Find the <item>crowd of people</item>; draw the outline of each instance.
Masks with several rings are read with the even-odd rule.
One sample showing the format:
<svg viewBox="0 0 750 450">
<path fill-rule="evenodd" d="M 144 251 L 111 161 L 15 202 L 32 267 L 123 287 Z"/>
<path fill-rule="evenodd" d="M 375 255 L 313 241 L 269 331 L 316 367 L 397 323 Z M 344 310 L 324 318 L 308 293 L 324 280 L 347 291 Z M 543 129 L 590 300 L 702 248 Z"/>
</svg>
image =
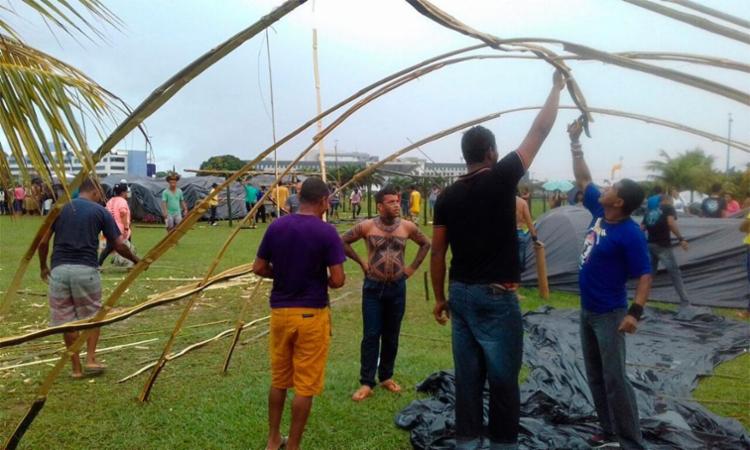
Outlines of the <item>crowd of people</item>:
<svg viewBox="0 0 750 450">
<path fill-rule="evenodd" d="M 463 133 L 461 148 L 468 172 L 442 191 L 436 185 L 429 193 L 428 204 L 434 215 L 432 241 L 410 219 L 419 217 L 423 198 L 414 185 L 405 192 L 387 185 L 375 194 L 377 217 L 360 221 L 342 235 L 322 218 L 337 215 L 341 199 L 335 195 L 336 188 L 313 176 L 298 184 L 274 187 L 270 202 L 282 213 L 266 228 L 252 265 L 255 275 L 272 279 L 269 353 L 271 362 L 267 449 L 299 449 L 315 397 L 322 393 L 332 332 L 329 289 L 339 289 L 347 282 L 343 265 L 348 257 L 361 268 L 364 278 L 361 289 L 363 334 L 360 347 L 359 386 L 350 398 L 359 403 L 373 396 L 378 388 L 393 394 L 402 391 L 395 377 L 401 323 L 404 317 L 407 281 L 431 253 L 429 268 L 435 297 L 434 318 L 441 326 L 451 322 L 455 385 L 455 436 L 457 449 L 479 449 L 487 439 L 491 449 L 517 449 L 520 413 L 519 375 L 523 352 L 523 323 L 517 295 L 524 256 L 520 253 L 526 233 L 538 241 L 524 192 L 518 192 L 518 183 L 533 162 L 556 121 L 560 92 L 566 83 L 561 73 L 556 71 L 548 97 L 519 147 L 501 158 L 492 131 L 478 125 Z M 583 118 L 568 125 L 573 172 L 583 206 L 593 214 L 579 258 L 580 338 L 587 379 L 601 430 L 588 441 L 593 448 L 645 449 L 634 392 L 626 372 L 626 334 L 636 332 L 649 294 L 653 273 L 660 262 L 666 267 L 684 304 L 689 304 L 671 246 L 672 234 L 686 251 L 688 246 L 677 225 L 677 205 L 673 194 L 656 193 L 647 200 L 648 210 L 640 225 L 630 218 L 647 197 L 639 184 L 626 178 L 602 190 L 593 184 L 580 139 Z M 39 247 L 40 274 L 49 284 L 50 324 L 54 326 L 93 316 L 101 307 L 101 285 L 98 268 L 112 250 L 136 264 L 140 260 L 130 249 L 131 225 L 127 184 L 116 185 L 105 209 L 100 204 L 101 188 L 89 178 L 82 183 L 78 197 L 66 205 Z M 181 223 L 188 209 L 176 174 L 171 175 L 161 197 L 163 217 L 168 233 Z M 87 359 L 83 365 L 77 354 L 72 355 L 74 379 L 106 368 L 95 358 L 99 330 L 89 333 Z M 705 211 L 719 217 L 735 205 L 720 196 L 720 188 L 703 202 Z M 245 205 L 249 213 L 268 189 L 245 181 Z M 281 434 L 281 422 L 289 388 L 294 390 L 288 437 Z M 357 188 L 349 195 L 354 220 L 361 213 L 362 192 Z M 633 301 L 628 305 L 626 282 L 634 278 L 638 286 Z M 410 240 L 419 247 L 408 266 L 404 254 Z M 750 214 L 741 229 L 748 233 L 748 273 L 750 277 Z M 484 424 L 484 391 L 489 390 L 488 425 Z M 359 255 L 351 245 L 364 240 L 367 256 Z M 218 196 L 210 202 L 211 224 L 215 224 Z M 99 233 L 105 236 L 107 247 L 97 255 Z M 70 346 L 78 334 L 64 333 L 64 342 Z M 265 207 L 261 206 L 255 219 L 266 221 Z M 47 260 L 51 238 L 55 237 L 49 266 Z M 449 250 L 452 256 L 449 267 L 446 260 Z"/>
</svg>

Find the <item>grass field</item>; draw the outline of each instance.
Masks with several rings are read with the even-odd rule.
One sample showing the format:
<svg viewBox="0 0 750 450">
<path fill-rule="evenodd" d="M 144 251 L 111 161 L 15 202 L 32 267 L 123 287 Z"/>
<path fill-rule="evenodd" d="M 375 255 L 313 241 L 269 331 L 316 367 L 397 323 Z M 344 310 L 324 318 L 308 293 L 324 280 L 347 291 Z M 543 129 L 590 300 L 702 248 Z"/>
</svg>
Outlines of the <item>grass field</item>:
<svg viewBox="0 0 750 450">
<path fill-rule="evenodd" d="M 110 368 L 102 377 L 73 381 L 66 372 L 57 381 L 42 412 L 24 437 L 21 447 L 30 449 L 53 448 L 264 448 L 266 428 L 266 396 L 269 380 L 267 338 L 250 339 L 265 330 L 263 326 L 245 331 L 227 376 L 218 374 L 230 341 L 223 339 L 168 364 L 155 386 L 148 404 L 136 402 L 146 374 L 119 385 L 116 381 L 157 358 L 184 303 L 179 302 L 153 309 L 103 330 L 100 348 L 150 340 L 137 346 L 100 355 Z M 396 370 L 405 393 L 397 396 L 378 390 L 374 398 L 357 405 L 348 398 L 358 385 L 361 320 L 359 300 L 362 277 L 356 266 L 347 262 L 347 286 L 332 293 L 332 299 L 338 299 L 333 308 L 333 338 L 327 371 L 325 392 L 315 402 L 304 444 L 307 449 L 410 449 L 408 434 L 393 425 L 394 415 L 418 396 L 413 387 L 431 372 L 452 367 L 449 328 L 437 325 L 431 317 L 432 304 L 425 301 L 422 277 L 426 264 L 408 284 L 407 307 Z M 149 295 L 189 282 L 183 279 L 202 275 L 231 229 L 224 223 L 218 227 L 197 226 L 173 249 L 158 261 L 133 285 L 117 306 L 129 306 L 143 301 Z M 204 291 L 174 347 L 174 351 L 231 327 L 250 288 L 242 285 Z M 694 394 L 715 412 L 739 418 L 747 428 L 750 424 L 750 385 L 739 385 L 732 377 L 750 374 L 750 358 L 746 355 L 718 368 L 730 378 L 707 378 Z M 0 370 L 0 439 L 5 440 L 32 400 L 35 390 L 52 363 L 45 363 L 11 370 Z M 46 286 L 38 277 L 38 263 L 35 258 L 24 281 L 23 291 L 0 326 L 0 335 L 7 336 L 45 327 L 47 319 Z M 5 288 L 40 222 L 40 218 L 26 217 L 13 221 L 0 216 L 0 288 Z M 62 346 L 59 338 L 54 336 L 0 351 L 0 366 L 54 357 Z M 265 227 L 243 230 L 222 263 L 220 270 L 251 261 Z M 133 239 L 141 255 L 165 234 L 161 228 L 135 228 Z M 576 308 L 578 297 L 555 292 L 548 303 L 559 308 Z M 106 295 L 125 273 L 107 268 L 102 275 Z M 266 297 L 256 299 L 247 318 L 256 318 L 268 314 Z M 524 290 L 523 310 L 535 309 L 544 303 L 532 291 Z M 410 257 L 416 249 L 410 245 Z M 742 402 L 746 405 L 721 402 Z"/>
</svg>

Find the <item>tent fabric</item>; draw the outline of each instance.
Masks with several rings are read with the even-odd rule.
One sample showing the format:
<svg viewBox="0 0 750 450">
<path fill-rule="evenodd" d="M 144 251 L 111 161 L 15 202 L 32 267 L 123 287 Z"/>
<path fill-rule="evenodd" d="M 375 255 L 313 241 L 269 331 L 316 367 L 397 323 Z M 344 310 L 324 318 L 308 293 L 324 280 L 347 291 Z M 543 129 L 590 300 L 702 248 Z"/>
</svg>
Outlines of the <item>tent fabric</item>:
<svg viewBox="0 0 750 450">
<path fill-rule="evenodd" d="M 129 204 L 133 220 L 144 222 L 162 222 L 161 203 L 161 196 L 163 191 L 168 185 L 165 179 L 159 178 L 138 177 L 126 175 L 112 175 L 102 179 L 101 183 L 109 196 L 113 185 L 125 179 L 130 187 L 131 193 Z M 183 177 L 178 182 L 178 186 L 183 192 L 188 208 L 192 209 L 200 200 L 207 196 L 213 183 L 220 184 L 224 182 L 224 178 L 212 176 L 202 176 L 198 177 Z M 246 215 L 244 187 L 239 183 L 233 183 L 230 188 L 232 219 L 241 219 Z M 219 194 L 220 200 L 217 210 L 217 218 L 222 219 L 229 219 L 229 209 L 226 202 L 226 189 Z M 265 185 L 267 176 L 258 176 L 251 180 L 256 186 Z M 205 220 L 211 216 L 208 211 L 204 216 Z M 274 177 L 270 176 L 269 184 L 273 182 Z"/>
<path fill-rule="evenodd" d="M 746 269 L 747 250 L 743 244 L 744 234 L 739 229 L 742 219 L 715 219 L 681 216 L 677 222 L 681 232 L 689 242 L 689 251 L 684 251 L 676 246 L 674 250 L 676 260 L 681 269 L 687 293 L 692 304 L 708 306 L 742 308 L 747 306 L 750 292 Z M 548 276 L 550 288 L 570 292 L 578 293 L 578 264 L 584 236 L 593 217 L 586 209 L 579 206 L 564 206 L 550 211 L 539 218 L 536 224 L 539 238 L 545 244 Z M 653 282 L 650 299 L 679 304 L 679 298 L 665 269 L 661 266 Z M 535 252 L 529 239 L 526 254 L 526 270 L 521 276 L 524 285 L 535 285 L 537 281 Z M 635 285 L 632 281 L 629 287 L 630 295 L 634 294 Z M 633 218 L 640 223 L 640 217 Z"/>
<path fill-rule="evenodd" d="M 709 314 L 702 314 L 680 321 L 680 315 L 673 312 L 647 308 L 638 332 L 626 338 L 628 374 L 636 393 L 642 430 L 649 449 L 750 449 L 750 436 L 737 420 L 716 415 L 692 399 L 691 394 L 701 377 L 710 375 L 716 365 L 744 353 L 750 343 L 750 326 L 744 322 L 732 321 Z M 521 449 L 588 449 L 586 438 L 600 432 L 592 399 L 586 380 L 579 336 L 579 310 L 556 310 L 548 308 L 524 314 L 524 362 L 532 369 L 521 387 L 521 412 L 519 444 Z M 440 450 L 454 448 L 454 379 L 451 372 L 441 371 L 431 375 L 416 387 L 419 392 L 429 394 L 430 398 L 415 400 L 395 417 L 395 425 L 410 431 L 413 448 Z M 484 397 L 485 425 L 487 424 L 488 392 L 485 387 Z M 481 448 L 489 448 L 485 439 Z"/>
</svg>

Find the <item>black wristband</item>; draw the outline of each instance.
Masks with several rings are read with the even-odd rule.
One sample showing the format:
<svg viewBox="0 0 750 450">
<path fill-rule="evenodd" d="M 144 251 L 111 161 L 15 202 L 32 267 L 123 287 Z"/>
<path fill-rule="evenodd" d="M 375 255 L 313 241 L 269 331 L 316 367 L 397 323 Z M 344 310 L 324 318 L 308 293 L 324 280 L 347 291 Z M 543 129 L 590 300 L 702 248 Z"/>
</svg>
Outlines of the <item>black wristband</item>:
<svg viewBox="0 0 750 450">
<path fill-rule="evenodd" d="M 538 240 L 538 236 L 534 235 L 532 235 L 531 238 L 533 242 L 537 242 Z"/>
<path fill-rule="evenodd" d="M 627 314 L 633 316 L 638 322 L 641 318 L 643 313 L 643 307 L 640 305 L 634 302 L 635 303 L 632 303 L 627 312 Z"/>
</svg>

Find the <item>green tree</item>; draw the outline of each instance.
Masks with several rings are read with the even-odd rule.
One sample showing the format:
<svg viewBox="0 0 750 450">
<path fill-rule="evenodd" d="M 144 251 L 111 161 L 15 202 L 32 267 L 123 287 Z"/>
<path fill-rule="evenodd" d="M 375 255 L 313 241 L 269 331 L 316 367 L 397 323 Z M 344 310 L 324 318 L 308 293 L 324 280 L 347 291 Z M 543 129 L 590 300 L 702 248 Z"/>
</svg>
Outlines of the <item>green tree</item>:
<svg viewBox="0 0 750 450">
<path fill-rule="evenodd" d="M 222 155 L 211 157 L 200 165 L 201 170 L 235 171 L 238 170 L 244 166 L 245 162 L 233 155 Z M 198 174 L 201 175 L 210 175 L 208 174 Z"/>
<path fill-rule="evenodd" d="M 707 192 L 712 183 L 719 181 L 720 174 L 713 169 L 714 157 L 706 155 L 702 149 L 696 148 L 679 154 L 675 157 L 671 157 L 666 151 L 660 150 L 659 154 L 662 159 L 649 161 L 645 164 L 645 168 L 654 173 L 653 178 L 666 187 L 694 191 Z"/>
</svg>

